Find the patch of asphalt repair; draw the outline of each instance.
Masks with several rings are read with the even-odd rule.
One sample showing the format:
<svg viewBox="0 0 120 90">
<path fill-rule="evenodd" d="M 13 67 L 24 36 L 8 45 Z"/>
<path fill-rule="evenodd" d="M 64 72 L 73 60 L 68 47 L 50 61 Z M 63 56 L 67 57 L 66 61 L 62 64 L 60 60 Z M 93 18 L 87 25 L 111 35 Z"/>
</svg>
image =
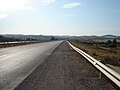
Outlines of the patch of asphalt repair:
<svg viewBox="0 0 120 90">
<path fill-rule="evenodd" d="M 67 42 L 63 42 L 62 44 L 58 46 L 48 58 L 33 71 L 24 81 L 15 88 L 15 90 L 116 90 L 116 89 L 112 83 L 104 77 L 100 79 L 99 76 L 99 72 L 87 61 L 80 55 L 71 48 Z"/>
</svg>

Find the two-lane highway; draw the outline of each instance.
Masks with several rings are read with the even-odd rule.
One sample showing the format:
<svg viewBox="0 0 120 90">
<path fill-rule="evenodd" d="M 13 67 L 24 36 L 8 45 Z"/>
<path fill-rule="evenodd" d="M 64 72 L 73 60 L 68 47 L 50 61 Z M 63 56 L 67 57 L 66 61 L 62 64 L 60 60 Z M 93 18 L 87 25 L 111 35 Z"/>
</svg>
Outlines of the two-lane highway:
<svg viewBox="0 0 120 90">
<path fill-rule="evenodd" d="M 69 44 L 66 42 L 64 42 L 58 46 L 52 53 L 51 55 L 46 58 L 43 63 L 38 66 L 27 78 L 14 89 L 17 90 L 118 90 L 120 89 L 115 89 L 112 84 L 108 80 L 103 77 L 100 80 L 99 76 L 99 72 L 88 62 L 81 56 L 71 48 Z"/>
<path fill-rule="evenodd" d="M 0 90 L 11 90 L 13 89 L 22 81 L 43 61 L 44 61 L 46 57 L 50 55 L 51 53 L 62 41 L 56 41 L 54 42 L 50 42 L 35 44 L 20 46 L 15 47 L 5 48 L 0 49 Z"/>
</svg>

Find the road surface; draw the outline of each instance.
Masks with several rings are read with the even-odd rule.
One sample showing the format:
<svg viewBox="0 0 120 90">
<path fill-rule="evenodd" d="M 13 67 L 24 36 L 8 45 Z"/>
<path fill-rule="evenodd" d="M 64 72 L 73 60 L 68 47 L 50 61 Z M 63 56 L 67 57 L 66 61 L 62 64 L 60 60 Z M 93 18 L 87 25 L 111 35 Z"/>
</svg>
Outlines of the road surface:
<svg viewBox="0 0 120 90">
<path fill-rule="evenodd" d="M 72 49 L 67 42 L 64 42 L 58 46 L 53 52 L 50 56 L 48 56 L 44 62 L 37 67 L 24 81 L 15 88 L 15 90 L 116 90 L 116 89 L 112 83 L 104 77 L 103 76 L 100 80 L 99 76 L 99 72 L 87 61 L 81 56 Z"/>
<path fill-rule="evenodd" d="M 15 47 L 5 48 L 0 49 L 0 90 L 11 90 L 13 89 L 22 81 L 43 61 L 44 61 L 46 57 L 48 57 L 51 53 L 62 41 L 57 41 L 55 42 L 50 42 L 35 44 L 20 46 Z"/>
</svg>

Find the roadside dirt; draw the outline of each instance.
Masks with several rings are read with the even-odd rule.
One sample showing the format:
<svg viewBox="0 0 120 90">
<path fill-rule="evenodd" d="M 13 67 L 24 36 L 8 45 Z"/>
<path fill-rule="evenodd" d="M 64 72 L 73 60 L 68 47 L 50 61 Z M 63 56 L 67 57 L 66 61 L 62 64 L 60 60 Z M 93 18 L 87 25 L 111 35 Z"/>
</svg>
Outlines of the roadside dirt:
<svg viewBox="0 0 120 90">
<path fill-rule="evenodd" d="M 40 65 L 36 68 L 36 70 L 31 73 L 15 90 L 117 90 L 114 86 L 114 84 L 112 83 L 107 79 L 105 77 L 99 78 L 99 72 L 87 61 L 81 56 L 72 49 L 68 44 L 69 43 L 64 42 L 59 46 L 58 46 L 50 56 Z"/>
</svg>

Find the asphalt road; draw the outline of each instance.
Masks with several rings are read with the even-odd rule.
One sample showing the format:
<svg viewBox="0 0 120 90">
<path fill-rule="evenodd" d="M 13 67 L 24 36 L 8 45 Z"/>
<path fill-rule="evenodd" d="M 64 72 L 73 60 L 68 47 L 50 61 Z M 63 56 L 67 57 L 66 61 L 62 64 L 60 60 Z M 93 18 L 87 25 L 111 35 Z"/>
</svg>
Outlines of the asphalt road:
<svg viewBox="0 0 120 90">
<path fill-rule="evenodd" d="M 5 48 L 0 49 L 0 90 L 11 90 L 13 89 L 20 83 L 39 65 L 47 58 L 45 57 L 48 57 L 51 53 L 62 41 L 57 41 L 55 42 L 50 42 L 35 44 L 20 46 L 15 47 Z"/>
<path fill-rule="evenodd" d="M 15 90 L 116 90 L 116 89 L 112 83 L 107 79 L 103 76 L 101 77 L 103 78 L 99 78 L 99 72 L 87 61 L 81 56 L 72 49 L 67 42 L 64 42 L 58 46 L 53 52 L 53 53 L 44 60 L 43 63 L 38 66 L 24 81 L 15 88 Z"/>
</svg>

